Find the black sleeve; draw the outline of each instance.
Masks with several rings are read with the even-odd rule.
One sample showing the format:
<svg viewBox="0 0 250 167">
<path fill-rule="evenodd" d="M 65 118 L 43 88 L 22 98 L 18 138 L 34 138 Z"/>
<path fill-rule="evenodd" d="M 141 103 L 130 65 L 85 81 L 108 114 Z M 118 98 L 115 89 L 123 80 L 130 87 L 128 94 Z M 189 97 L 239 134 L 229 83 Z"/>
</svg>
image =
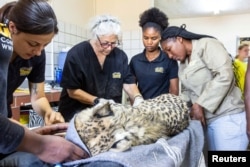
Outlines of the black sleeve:
<svg viewBox="0 0 250 167">
<path fill-rule="evenodd" d="M 169 76 L 170 80 L 173 79 L 178 78 L 178 67 L 179 69 L 177 61 L 173 60 L 172 60 L 170 68 L 170 72 Z"/>
<path fill-rule="evenodd" d="M 132 58 L 129 64 L 130 69 L 132 74 L 135 75 L 134 67 L 134 63 L 132 62 L 134 62 L 134 58 Z"/>
<path fill-rule="evenodd" d="M 28 80 L 33 83 L 40 83 L 45 81 L 45 73 L 46 59 L 46 55 L 44 50 L 43 50 L 40 56 L 36 56 L 32 58 L 34 59 L 34 64 L 32 68 L 31 72 L 28 76 Z"/>
<path fill-rule="evenodd" d="M 131 84 L 136 83 L 134 75 L 132 74 L 128 63 L 128 59 L 126 54 L 124 53 L 126 52 L 123 52 L 124 56 L 123 54 L 123 62 L 124 76 L 124 83 L 127 84 Z"/>
<path fill-rule="evenodd" d="M 137 81 L 134 67 L 134 63 L 135 59 L 133 58 L 132 58 L 129 64 L 131 74 L 132 74 L 135 80 L 136 83 Z"/>
<path fill-rule="evenodd" d="M 24 128 L 17 124 L 13 123 L 6 118 L 2 115 L 0 113 L 0 153 L 7 154 L 12 152 L 16 150 L 20 143 L 23 138 L 24 134 Z"/>
</svg>

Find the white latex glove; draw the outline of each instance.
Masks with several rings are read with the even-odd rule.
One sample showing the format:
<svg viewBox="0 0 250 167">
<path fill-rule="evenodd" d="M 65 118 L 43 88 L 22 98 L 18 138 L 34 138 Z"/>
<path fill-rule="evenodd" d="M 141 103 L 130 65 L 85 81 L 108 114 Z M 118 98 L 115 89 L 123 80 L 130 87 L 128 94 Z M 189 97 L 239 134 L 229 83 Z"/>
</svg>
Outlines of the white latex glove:
<svg viewBox="0 0 250 167">
<path fill-rule="evenodd" d="M 144 98 L 141 96 L 136 96 L 134 100 L 133 107 L 135 107 L 139 105 L 143 100 L 144 102 Z"/>
<path fill-rule="evenodd" d="M 110 99 L 99 98 L 99 103 L 105 103 L 114 104 L 116 102 L 114 100 Z"/>
</svg>

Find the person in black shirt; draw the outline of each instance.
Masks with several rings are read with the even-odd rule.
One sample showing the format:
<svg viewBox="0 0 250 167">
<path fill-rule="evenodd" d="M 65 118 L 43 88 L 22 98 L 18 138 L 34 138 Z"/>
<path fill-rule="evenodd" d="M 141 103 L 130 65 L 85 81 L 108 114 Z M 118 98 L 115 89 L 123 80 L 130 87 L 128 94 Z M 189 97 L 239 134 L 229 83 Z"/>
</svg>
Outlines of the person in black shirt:
<svg viewBox="0 0 250 167">
<path fill-rule="evenodd" d="M 30 22 L 24 22 L 23 18 L 20 19 L 16 17 L 17 9 L 12 10 L 15 3 L 6 10 L 1 12 L 5 14 L 3 22 L 5 21 L 8 25 L 11 32 L 11 37 L 14 45 L 13 52 L 10 60 L 8 72 L 7 91 L 7 99 L 8 117 L 11 118 L 12 116 L 11 104 L 13 103 L 13 93 L 23 82 L 27 78 L 29 85 L 29 89 L 31 97 L 31 104 L 34 111 L 44 118 L 45 125 L 49 125 L 54 123 L 65 122 L 62 116 L 59 112 L 55 112 L 51 107 L 45 95 L 44 89 L 45 73 L 45 57 L 46 59 L 44 48 L 50 42 L 54 35 L 58 32 L 58 28 L 55 27 L 45 30 L 37 28 L 39 32 L 36 32 L 36 29 L 28 24 Z M 34 35 L 40 34 L 41 31 L 44 31 L 43 36 L 39 38 Z M 51 24 L 51 21 L 48 19 L 47 23 L 40 23 L 45 25 Z M 11 9 L 13 14 L 7 14 Z M 29 18 L 34 20 L 33 15 Z M 21 41 L 24 40 L 25 42 Z"/>
<path fill-rule="evenodd" d="M 171 93 L 177 95 L 179 94 L 178 69 L 177 61 L 170 59 L 167 54 L 163 52 L 159 46 L 161 38 L 161 33 L 168 25 L 168 19 L 166 15 L 161 11 L 157 8 L 151 8 L 144 11 L 140 16 L 139 24 L 142 29 L 142 38 L 145 48 L 142 53 L 140 53 L 132 57 L 130 64 L 131 71 L 137 79 L 138 87 L 144 99 L 148 99 L 153 98 L 160 95 L 164 93 Z"/>
<path fill-rule="evenodd" d="M 66 131 L 68 125 L 64 123 L 47 126 L 32 131 L 27 128 L 22 126 L 13 120 L 7 118 L 8 114 L 7 107 L 7 83 L 7 78 L 9 63 L 13 59 L 13 55 L 22 53 L 21 56 L 24 59 L 29 59 L 35 55 L 39 55 L 47 43 L 49 43 L 57 31 L 57 19 L 50 5 L 44 0 L 18 0 L 20 1 L 8 3 L 1 8 L 0 9 L 0 83 L 1 87 L 0 92 L 0 166 L 44 166 L 44 162 L 55 163 L 79 159 L 88 157 L 87 155 L 82 149 L 61 137 L 51 135 L 59 131 Z M 14 152 L 16 151 L 25 151 L 23 152 Z"/>
<path fill-rule="evenodd" d="M 90 40 L 81 42 L 68 51 L 63 70 L 61 83 L 62 91 L 59 104 L 59 112 L 61 112 L 64 117 L 65 121 L 69 121 L 73 117 L 75 113 L 85 108 L 90 107 L 102 100 L 111 99 L 118 103 L 121 103 L 123 88 L 133 102 L 134 107 L 137 105 L 143 100 L 137 87 L 133 76 L 130 72 L 127 55 L 122 50 L 118 48 L 119 44 L 118 36 L 120 35 L 120 24 L 117 18 L 109 15 L 102 15 L 95 18 L 90 26 L 92 37 Z"/>
</svg>

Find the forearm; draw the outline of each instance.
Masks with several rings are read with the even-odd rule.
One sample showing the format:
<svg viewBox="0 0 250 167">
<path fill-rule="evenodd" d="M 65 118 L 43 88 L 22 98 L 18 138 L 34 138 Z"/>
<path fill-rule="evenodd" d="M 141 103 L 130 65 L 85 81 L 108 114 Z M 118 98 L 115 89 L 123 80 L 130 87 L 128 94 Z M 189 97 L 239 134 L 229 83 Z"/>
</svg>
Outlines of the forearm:
<svg viewBox="0 0 250 167">
<path fill-rule="evenodd" d="M 24 127 L 21 126 L 17 124 L 12 122 L 8 119 L 4 117 L 0 114 L 0 140 L 0 152 L 6 154 L 15 151 L 18 146 L 20 143 L 23 137 L 24 133 Z"/>
<path fill-rule="evenodd" d="M 128 95 L 131 101 L 135 100 L 134 99 L 137 95 L 141 95 L 141 94 L 136 84 L 123 84 L 123 88 L 124 90 Z"/>
<path fill-rule="evenodd" d="M 170 82 L 170 86 L 169 93 L 176 95 L 179 95 L 179 79 L 177 78 L 173 78 L 175 79 L 171 79 Z"/>
<path fill-rule="evenodd" d="M 70 97 L 73 99 L 77 100 L 82 103 L 85 104 L 93 105 L 94 99 L 97 98 L 97 97 L 86 92 L 80 89 L 67 89 L 67 91 Z"/>
<path fill-rule="evenodd" d="M 28 128 L 24 128 L 24 136 L 21 142 L 17 148 L 18 151 L 22 151 L 32 153 L 36 155 L 37 155 L 40 149 L 38 149 L 43 147 L 42 139 L 41 141 L 41 135 L 35 133 L 29 130 Z"/>
<path fill-rule="evenodd" d="M 41 97 L 38 99 L 31 100 L 32 106 L 35 112 L 36 111 L 40 116 L 44 117 L 46 113 L 54 112 L 50 105 L 50 104 L 46 97 Z"/>
<path fill-rule="evenodd" d="M 53 112 L 53 111 L 49 103 L 44 92 L 44 82 L 39 83 L 35 83 L 29 82 L 29 85 L 31 97 L 31 103 L 33 108 L 38 114 L 44 118 L 45 115 L 49 113 Z"/>
<path fill-rule="evenodd" d="M 51 107 L 46 97 L 42 97 L 33 101 L 32 102 L 33 109 L 39 114 L 43 117 L 46 126 L 52 124 L 65 122 L 64 118 L 63 117 L 60 112 L 55 112 Z"/>
</svg>

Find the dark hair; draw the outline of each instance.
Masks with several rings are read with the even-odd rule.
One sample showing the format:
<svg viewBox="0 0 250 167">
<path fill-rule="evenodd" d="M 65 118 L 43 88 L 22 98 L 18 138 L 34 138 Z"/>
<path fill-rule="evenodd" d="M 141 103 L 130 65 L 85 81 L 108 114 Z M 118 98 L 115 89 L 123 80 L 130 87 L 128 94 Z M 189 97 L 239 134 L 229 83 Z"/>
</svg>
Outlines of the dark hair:
<svg viewBox="0 0 250 167">
<path fill-rule="evenodd" d="M 181 37 L 185 39 L 191 40 L 195 39 L 199 39 L 207 37 L 208 38 L 215 38 L 213 37 L 208 35 L 198 34 L 193 33 L 186 30 L 186 25 L 184 24 L 183 23 L 180 27 L 174 26 L 169 27 L 165 29 L 162 33 L 161 38 L 162 38 L 161 41 L 164 41 L 168 39 L 168 38 L 172 38 Z"/>
<path fill-rule="evenodd" d="M 140 13 L 139 20 L 139 26 L 144 30 L 149 27 L 152 27 L 159 31 L 160 33 L 167 27 L 169 23 L 168 22 L 168 18 L 165 13 L 159 10 L 158 8 L 154 7 L 144 11 L 141 15 Z"/>
<path fill-rule="evenodd" d="M 12 2 L 7 3 L 0 8 L 0 23 L 2 23 L 7 24 L 9 20 L 8 20 L 11 9 L 13 8 L 16 3 L 16 1 L 12 1 Z"/>
<path fill-rule="evenodd" d="M 12 8 L 7 19 L 14 22 L 18 31 L 31 34 L 48 34 L 54 32 L 55 34 L 58 33 L 57 20 L 57 19 L 54 12 L 52 8 L 47 2 L 46 0 L 18 0 L 17 2 Z"/>
</svg>

